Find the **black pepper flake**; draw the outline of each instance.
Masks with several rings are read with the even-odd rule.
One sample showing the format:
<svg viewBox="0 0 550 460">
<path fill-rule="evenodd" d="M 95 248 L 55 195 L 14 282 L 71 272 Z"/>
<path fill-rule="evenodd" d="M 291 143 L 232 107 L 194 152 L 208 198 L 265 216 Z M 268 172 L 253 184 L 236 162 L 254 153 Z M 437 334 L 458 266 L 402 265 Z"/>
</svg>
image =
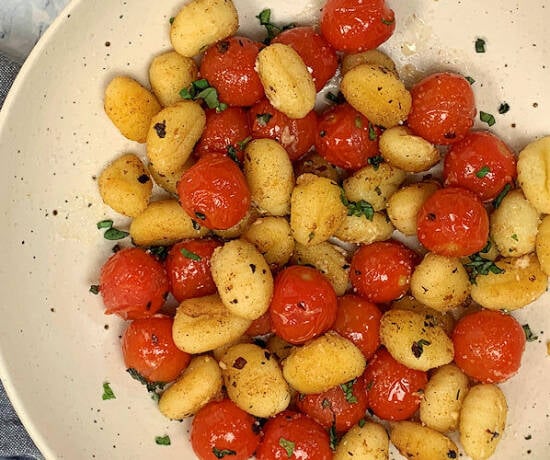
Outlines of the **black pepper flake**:
<svg viewBox="0 0 550 460">
<path fill-rule="evenodd" d="M 239 370 L 243 369 L 247 363 L 246 359 L 242 357 L 238 357 L 234 362 L 232 367 Z"/>
<path fill-rule="evenodd" d="M 166 134 L 166 121 L 164 120 L 161 122 L 156 123 L 154 126 L 153 126 L 159 138 L 165 138 Z"/>
<path fill-rule="evenodd" d="M 444 137 L 447 139 L 455 139 L 456 137 L 456 133 L 454 132 L 448 132 L 444 134 Z"/>
<path fill-rule="evenodd" d="M 152 302 L 150 301 L 148 301 L 146 305 L 146 309 L 147 311 L 151 309 L 152 305 Z"/>
<path fill-rule="evenodd" d="M 106 41 L 105 44 L 106 47 L 108 47 L 112 44 L 111 43 L 110 41 Z"/>
<path fill-rule="evenodd" d="M 436 219 L 436 215 L 433 213 L 428 213 L 426 217 L 427 217 L 428 220 L 433 221 Z"/>
<path fill-rule="evenodd" d="M 218 51 L 220 54 L 224 54 L 228 51 L 230 44 L 231 43 L 227 40 L 223 40 L 223 41 L 218 42 L 217 47 Z"/>
<path fill-rule="evenodd" d="M 264 355 L 267 360 L 270 360 L 271 358 L 271 353 L 267 351 L 264 351 Z"/>
<path fill-rule="evenodd" d="M 256 272 L 256 265 L 254 264 L 249 264 L 249 266 L 253 274 Z"/>
<path fill-rule="evenodd" d="M 203 213 L 196 211 L 195 214 L 196 217 L 201 220 L 205 220 L 206 219 L 206 215 Z"/>
<path fill-rule="evenodd" d="M 137 180 L 142 184 L 143 184 L 147 183 L 150 179 L 148 175 L 147 174 L 143 174 L 139 176 Z"/>
<path fill-rule="evenodd" d="M 447 457 L 451 459 L 456 459 L 457 457 L 457 452 L 454 450 L 449 450 L 447 453 Z"/>
</svg>

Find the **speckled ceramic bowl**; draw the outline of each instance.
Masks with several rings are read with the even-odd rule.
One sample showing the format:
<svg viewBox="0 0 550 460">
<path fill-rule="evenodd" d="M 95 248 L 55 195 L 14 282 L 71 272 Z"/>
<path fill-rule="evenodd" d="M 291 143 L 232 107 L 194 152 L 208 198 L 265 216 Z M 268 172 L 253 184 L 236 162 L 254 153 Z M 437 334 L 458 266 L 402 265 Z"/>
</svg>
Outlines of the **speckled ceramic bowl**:
<svg viewBox="0 0 550 460">
<path fill-rule="evenodd" d="M 142 386 L 125 372 L 118 343 L 123 321 L 103 314 L 100 298 L 88 292 L 89 286 L 97 282 L 100 263 L 109 255 L 112 244 L 103 239 L 95 223 L 109 216 L 122 226 L 127 223 L 101 204 L 94 179 L 106 162 L 124 151 L 144 154 L 144 147 L 123 138 L 103 113 L 102 96 L 107 81 L 115 75 L 128 74 L 146 83 L 148 65 L 153 55 L 169 48 L 168 31 L 170 17 L 174 16 L 183 1 L 117 0 L 75 0 L 43 37 L 27 61 L 0 115 L 0 149 L 4 160 L 0 185 L 3 253 L 0 271 L 0 371 L 4 384 L 27 429 L 47 459 L 171 459 L 194 458 L 188 440 L 188 423 L 169 422 L 160 414 Z M 406 81 L 411 82 L 430 71 L 449 69 L 473 77 L 478 109 L 495 114 L 496 124 L 491 128 L 517 150 L 533 138 L 550 133 L 550 59 L 548 40 L 550 9 L 544 0 L 521 2 L 514 0 L 421 0 L 402 2 L 389 0 L 397 15 L 397 32 L 384 47 L 397 62 Z M 538 339 L 527 344 L 521 371 L 502 386 L 510 404 L 507 428 L 494 458 L 500 460 L 547 459 L 550 445 L 550 360 L 545 349 L 550 331 L 549 294 L 516 314 L 522 323 L 529 323 Z M 255 17 L 262 8 L 271 7 L 276 22 L 312 23 L 319 14 L 321 0 L 237 0 L 243 32 L 262 33 Z M 103 383 L 109 382 L 117 399 L 102 401 Z M 156 445 L 154 437 L 169 434 L 173 443 L 170 447 Z M 486 53 L 475 53 L 474 43 L 478 37 L 486 41 Z M 497 114 L 501 102 L 511 105 L 508 114 Z"/>
</svg>

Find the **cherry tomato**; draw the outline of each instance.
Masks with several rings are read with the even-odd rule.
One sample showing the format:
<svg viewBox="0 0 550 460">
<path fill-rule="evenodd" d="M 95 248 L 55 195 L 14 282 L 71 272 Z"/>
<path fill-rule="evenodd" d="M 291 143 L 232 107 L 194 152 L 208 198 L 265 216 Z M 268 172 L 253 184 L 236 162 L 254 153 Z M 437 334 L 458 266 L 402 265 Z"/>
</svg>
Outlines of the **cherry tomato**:
<svg viewBox="0 0 550 460">
<path fill-rule="evenodd" d="M 332 164 L 346 169 L 355 170 L 365 166 L 370 158 L 378 155 L 378 141 L 379 129 L 370 123 L 368 119 L 348 104 L 344 103 L 331 106 L 320 115 L 317 130 L 317 134 L 315 143 L 317 152 L 324 158 Z"/>
<path fill-rule="evenodd" d="M 204 54 L 200 67 L 200 73 L 218 92 L 218 96 L 220 101 L 232 106 L 251 106 L 265 95 L 263 86 L 255 69 L 256 58 L 263 45 L 246 37 L 236 36 L 224 39 L 209 47 Z"/>
<path fill-rule="evenodd" d="M 287 410 L 280 413 L 268 420 L 264 427 L 264 436 L 256 452 L 256 460 L 285 460 L 289 459 L 300 460 L 330 460 L 333 456 L 330 446 L 330 440 L 326 431 L 316 422 L 308 416 L 304 414 Z"/>
<path fill-rule="evenodd" d="M 421 244 L 432 252 L 449 257 L 461 257 L 470 255 L 483 249 L 487 243 L 489 232 L 489 220 L 487 212 L 480 200 L 476 195 L 468 190 L 456 187 L 451 187 L 437 190 L 425 201 L 417 215 L 417 235 Z"/>
<path fill-rule="evenodd" d="M 365 379 L 361 376 L 351 381 L 340 385 L 319 394 L 298 395 L 296 402 L 298 409 L 311 417 L 327 430 L 334 426 L 335 430 L 340 433 L 349 429 L 365 416 L 368 404 Z"/>
<path fill-rule="evenodd" d="M 370 409 L 379 417 L 386 420 L 405 420 L 411 417 L 419 407 L 422 393 L 427 383 L 427 374 L 422 371 L 410 369 L 395 360 L 385 348 L 381 348 L 367 365 L 364 375 L 367 387 L 368 401 Z"/>
<path fill-rule="evenodd" d="M 512 184 L 517 174 L 516 169 L 516 157 L 507 145 L 495 135 L 487 131 L 471 131 L 462 140 L 452 145 L 445 156 L 444 163 L 443 177 L 446 186 L 457 186 L 465 188 L 477 194 L 483 202 L 494 200 L 507 184 Z"/>
<path fill-rule="evenodd" d="M 270 333 L 272 330 L 271 319 L 269 311 L 268 311 L 258 318 L 252 321 L 251 325 L 249 327 L 246 331 L 245 334 L 252 337 L 264 335 Z"/>
<path fill-rule="evenodd" d="M 473 125 L 476 112 L 474 95 L 470 84 L 463 76 L 449 72 L 433 74 L 423 79 L 411 88 L 412 104 L 407 120 L 408 126 L 417 134 L 434 144 L 447 145 L 460 141 L 468 132 Z"/>
<path fill-rule="evenodd" d="M 379 331 L 382 314 L 379 308 L 374 304 L 366 300 L 354 295 L 345 295 L 338 298 L 338 308 L 336 320 L 334 324 L 333 329 L 341 335 L 351 341 L 360 349 L 367 360 L 373 355 L 380 345 Z"/>
<path fill-rule="evenodd" d="M 208 152 L 225 152 L 235 155 L 241 162 L 243 158 L 243 144 L 250 135 L 250 129 L 248 121 L 248 114 L 243 108 L 237 107 L 228 107 L 227 109 L 220 112 L 213 109 L 206 111 L 206 125 L 202 135 L 199 141 L 195 147 L 195 154 L 201 156 Z"/>
<path fill-rule="evenodd" d="M 497 383 L 505 381 L 516 373 L 520 366 L 526 340 L 525 333 L 522 327 L 514 317 L 497 311 L 483 310 L 462 317 L 456 325 L 452 337 L 455 350 L 455 362 L 468 376 L 483 383 Z"/>
<path fill-rule="evenodd" d="M 328 330 L 335 321 L 337 309 L 337 301 L 334 289 L 326 277 L 317 270 L 311 267 L 295 265 L 286 268 L 277 275 L 274 285 L 274 291 L 269 310 L 273 329 L 278 336 L 292 344 L 300 344 Z"/>
<path fill-rule="evenodd" d="M 286 150 L 289 156 L 292 161 L 296 160 L 309 151 L 314 144 L 315 140 L 317 125 L 317 116 L 314 110 L 310 112 L 303 118 L 299 119 L 292 119 L 287 116 L 273 107 L 267 99 L 263 99 L 250 108 L 249 113 L 249 120 L 251 128 L 251 134 L 253 138 L 267 138 L 275 140 L 281 144 Z"/>
<path fill-rule="evenodd" d="M 177 185 L 177 189 L 180 204 L 190 217 L 200 224 L 210 229 L 227 229 L 237 224 L 248 212 L 251 200 L 250 192 L 244 175 L 235 162 L 225 155 L 212 153 L 199 159 L 191 168 L 185 171 Z"/>
<path fill-rule="evenodd" d="M 191 359 L 191 355 L 177 348 L 172 338 L 172 331 L 173 319 L 168 317 L 154 317 L 143 319 L 138 319 L 131 322 L 124 332 L 122 338 L 122 348 L 125 365 L 129 369 L 133 369 L 149 382 L 170 382 L 176 379 L 188 365 Z"/>
<path fill-rule="evenodd" d="M 255 418 L 241 409 L 229 399 L 218 401 L 212 401 L 198 411 L 193 419 L 191 430 L 191 444 L 194 451 L 200 460 L 214 460 L 222 458 L 237 460 L 248 460 L 253 454 L 259 444 L 261 438 L 259 425 Z"/>
<path fill-rule="evenodd" d="M 299 54 L 312 76 L 317 92 L 323 88 L 330 78 L 334 76 L 338 67 L 338 57 L 332 46 L 318 33 L 311 27 L 303 26 L 285 30 L 273 39 L 271 43 L 282 43 L 290 46 Z"/>
<path fill-rule="evenodd" d="M 352 257 L 350 272 L 350 281 L 359 294 L 370 302 L 379 303 L 386 303 L 401 297 L 408 291 L 413 269 L 419 259 L 416 253 L 399 242 L 393 241 L 383 241 L 361 246 Z"/>
<path fill-rule="evenodd" d="M 215 248 L 222 244 L 214 239 L 191 239 L 179 242 L 173 245 L 170 250 L 166 259 L 165 265 L 170 279 L 171 291 L 175 299 L 180 302 L 186 299 L 210 295 L 216 293 L 216 287 L 212 278 L 210 267 L 210 259 Z"/>
<path fill-rule="evenodd" d="M 122 249 L 112 255 L 102 267 L 100 277 L 100 290 L 106 310 L 106 314 L 116 314 L 127 320 L 151 317 L 161 309 L 170 290 L 168 277 L 162 264 L 151 255 L 141 248 L 133 247 Z"/>
<path fill-rule="evenodd" d="M 389 8 L 385 0 L 327 0 L 322 10 L 320 21 L 321 33 L 335 49 L 349 53 L 354 53 L 376 48 L 387 40 L 393 33 L 395 29 L 395 18 L 394 11 Z"/>
</svg>

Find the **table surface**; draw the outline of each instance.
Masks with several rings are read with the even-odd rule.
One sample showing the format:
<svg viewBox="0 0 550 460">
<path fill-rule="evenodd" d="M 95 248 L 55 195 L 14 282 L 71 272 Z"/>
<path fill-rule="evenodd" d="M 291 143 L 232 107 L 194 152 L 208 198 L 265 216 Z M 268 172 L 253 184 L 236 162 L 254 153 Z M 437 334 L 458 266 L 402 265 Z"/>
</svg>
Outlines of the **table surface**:
<svg viewBox="0 0 550 460">
<path fill-rule="evenodd" d="M 1 108 L 7 90 L 15 77 L 19 68 L 43 33 L 70 0 L 0 0 L 0 106 Z M 5 393 L 4 388 L 0 382 L 0 459 L 42 459 L 43 457 L 27 434 L 11 405 Z"/>
</svg>

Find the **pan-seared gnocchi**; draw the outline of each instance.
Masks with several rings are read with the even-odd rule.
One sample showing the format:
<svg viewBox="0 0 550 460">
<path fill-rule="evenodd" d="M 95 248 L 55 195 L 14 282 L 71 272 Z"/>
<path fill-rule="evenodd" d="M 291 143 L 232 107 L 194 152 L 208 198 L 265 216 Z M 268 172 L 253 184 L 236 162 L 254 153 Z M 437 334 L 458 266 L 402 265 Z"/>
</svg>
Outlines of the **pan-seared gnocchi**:
<svg viewBox="0 0 550 460">
<path fill-rule="evenodd" d="M 437 460 L 458 458 L 459 454 L 459 450 L 457 446 L 451 439 L 439 432 L 421 424 L 408 421 L 400 421 L 392 424 L 390 431 L 390 439 L 404 457 L 410 460 Z"/>
<path fill-rule="evenodd" d="M 242 235 L 242 238 L 253 244 L 263 256 L 269 265 L 281 267 L 285 265 L 289 260 L 294 252 L 296 242 L 292 236 L 290 225 L 287 219 L 283 217 L 266 216 L 256 219 L 245 231 Z"/>
<path fill-rule="evenodd" d="M 550 135 L 529 143 L 520 153 L 517 164 L 518 182 L 523 192 L 529 201 L 539 213 L 550 214 L 550 191 L 547 184 L 550 180 L 550 173 L 548 165 L 550 164 Z"/>
<path fill-rule="evenodd" d="M 536 252 L 541 268 L 543 272 L 550 276 L 550 216 L 545 216 L 542 220 L 539 226 L 536 238 Z"/>
<path fill-rule="evenodd" d="M 389 453 L 389 437 L 384 427 L 378 423 L 370 422 L 366 422 L 362 425 L 356 425 L 349 430 L 341 439 L 334 453 L 333 460 L 354 460 L 358 459 L 371 460 L 384 460 L 388 459 Z"/>
</svg>

